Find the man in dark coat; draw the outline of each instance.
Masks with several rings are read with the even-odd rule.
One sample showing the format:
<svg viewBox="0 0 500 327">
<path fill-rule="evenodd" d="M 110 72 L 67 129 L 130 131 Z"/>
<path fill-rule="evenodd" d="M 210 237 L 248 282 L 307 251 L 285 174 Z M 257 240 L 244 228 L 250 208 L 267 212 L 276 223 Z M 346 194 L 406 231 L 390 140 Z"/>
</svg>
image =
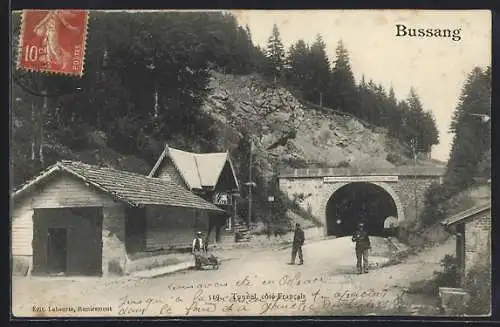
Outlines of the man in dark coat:
<svg viewBox="0 0 500 327">
<path fill-rule="evenodd" d="M 303 265 L 303 256 L 302 247 L 304 243 L 305 239 L 304 232 L 301 228 L 299 223 L 297 223 L 295 229 L 292 250 L 291 265 L 295 264 L 295 260 L 297 253 L 299 257 L 299 265 Z"/>
<path fill-rule="evenodd" d="M 358 228 L 351 240 L 356 243 L 355 249 L 357 262 L 357 267 L 358 273 L 368 273 L 368 251 L 371 247 L 370 239 L 367 232 L 365 231 L 363 223 L 359 223 Z"/>
</svg>

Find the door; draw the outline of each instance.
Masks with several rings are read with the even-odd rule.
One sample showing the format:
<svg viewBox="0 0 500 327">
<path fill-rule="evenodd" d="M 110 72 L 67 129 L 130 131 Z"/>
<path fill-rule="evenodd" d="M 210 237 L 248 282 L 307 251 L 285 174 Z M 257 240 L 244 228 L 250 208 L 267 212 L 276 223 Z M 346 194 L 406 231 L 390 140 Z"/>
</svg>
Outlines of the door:
<svg viewBox="0 0 500 327">
<path fill-rule="evenodd" d="M 35 209 L 33 219 L 33 274 L 52 274 L 63 273 L 67 275 L 102 275 L 102 212 L 101 208 L 51 208 Z"/>
<path fill-rule="evenodd" d="M 101 208 L 95 207 L 86 207 L 84 208 L 70 208 L 62 210 L 62 215 L 67 222 L 71 221 L 71 225 L 68 229 L 69 244 L 69 248 L 68 252 L 69 256 L 68 265 L 68 275 L 98 276 L 102 275 L 102 212 Z"/>
<path fill-rule="evenodd" d="M 51 273 L 66 273 L 67 269 L 67 228 L 48 228 L 47 237 L 47 247 L 48 271 Z"/>
</svg>

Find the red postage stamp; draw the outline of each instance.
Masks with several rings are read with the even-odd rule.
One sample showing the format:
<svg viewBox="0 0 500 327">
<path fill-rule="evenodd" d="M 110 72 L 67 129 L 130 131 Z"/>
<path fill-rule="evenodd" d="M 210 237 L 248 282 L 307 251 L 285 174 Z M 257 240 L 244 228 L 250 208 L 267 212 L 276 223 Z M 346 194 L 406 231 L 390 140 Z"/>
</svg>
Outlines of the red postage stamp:
<svg viewBox="0 0 500 327">
<path fill-rule="evenodd" d="M 22 24 L 20 33 L 20 43 L 17 68 L 33 71 L 82 76 L 84 65 L 84 58 L 87 32 L 88 14 L 88 10 L 24 10 L 22 17 Z"/>
</svg>

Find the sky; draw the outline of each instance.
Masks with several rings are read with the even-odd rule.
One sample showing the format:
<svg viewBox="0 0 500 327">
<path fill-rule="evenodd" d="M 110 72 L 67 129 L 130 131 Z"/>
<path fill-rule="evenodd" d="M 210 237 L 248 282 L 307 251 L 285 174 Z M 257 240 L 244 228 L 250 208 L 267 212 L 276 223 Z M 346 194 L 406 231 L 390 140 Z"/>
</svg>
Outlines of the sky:
<svg viewBox="0 0 500 327">
<path fill-rule="evenodd" d="M 462 87 L 468 75 L 475 66 L 485 67 L 491 64 L 491 12 L 484 10 L 441 10 L 437 11 L 409 10 L 294 10 L 238 10 L 233 12 L 241 25 L 250 27 L 254 44 L 265 46 L 272 31 L 273 24 L 277 25 L 286 49 L 300 38 L 310 44 L 315 40 L 317 33 L 321 34 L 327 46 L 327 53 L 332 61 L 335 57 L 335 48 L 341 39 L 350 54 L 351 66 L 357 82 L 364 76 L 367 80 L 372 79 L 388 89 L 392 86 L 398 99 L 403 100 L 408 96 L 411 86 L 415 89 L 425 109 L 433 113 L 439 132 L 440 144 L 433 147 L 431 154 L 433 158 L 444 161 L 448 160 L 453 135 L 448 132 L 453 112 L 458 103 Z M 396 24 L 401 24 L 409 28 L 460 29 L 461 40 L 455 42 L 450 38 L 432 38 L 400 37 L 396 36 Z"/>
</svg>

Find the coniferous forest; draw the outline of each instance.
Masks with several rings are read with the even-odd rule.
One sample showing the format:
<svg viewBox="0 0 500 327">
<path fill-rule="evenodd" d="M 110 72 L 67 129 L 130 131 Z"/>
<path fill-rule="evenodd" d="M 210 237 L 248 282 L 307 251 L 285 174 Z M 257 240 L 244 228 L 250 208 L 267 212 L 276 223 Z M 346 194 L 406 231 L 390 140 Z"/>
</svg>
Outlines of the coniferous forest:
<svg viewBox="0 0 500 327">
<path fill-rule="evenodd" d="M 325 51 L 326 44 L 319 34 L 311 45 L 300 39 L 288 49 L 284 48 L 277 26 L 272 29 L 266 49 L 253 45 L 250 28 L 239 26 L 233 14 L 210 12 L 179 12 L 167 14 L 118 12 L 114 13 L 92 12 L 90 16 L 84 78 L 57 77 L 13 71 L 14 118 L 29 122 L 33 107 L 43 106 L 40 92 L 57 95 L 48 99 L 44 128 L 52 131 L 55 138 L 73 149 L 86 146 L 85 132 L 89 130 L 101 130 L 108 136 L 108 144 L 120 153 L 133 154 L 151 161 L 161 149 L 160 139 L 185 138 L 196 139 L 203 150 L 211 152 L 210 140 L 215 132 L 199 109 L 207 93 L 209 69 L 216 69 L 227 74 L 240 75 L 258 73 L 294 91 L 302 99 L 325 109 L 349 113 L 374 125 L 388 128 L 390 135 L 407 144 L 414 138 L 419 152 L 429 152 L 432 146 L 438 143 L 438 133 L 432 114 L 423 108 L 417 94 L 411 89 L 407 100 L 397 101 L 392 90 L 388 90 L 371 80 L 362 79 L 358 84 L 354 79 L 350 64 L 348 51 L 339 39 L 335 58 L 330 60 Z M 36 151 L 22 150 L 21 146 L 32 146 L 24 130 L 24 135 L 13 135 L 18 151 L 13 152 L 15 185 L 40 170 L 36 164 L 26 164 Z M 17 56 L 20 15 L 13 15 L 13 59 Z M 45 159 L 44 167 L 51 163 L 50 149 Z"/>
<path fill-rule="evenodd" d="M 450 209 L 447 205 L 447 201 L 461 192 L 479 183 L 491 178 L 491 67 L 483 69 L 476 67 L 468 76 L 463 86 L 460 98 L 454 112 L 450 130 L 454 135 L 451 151 L 442 185 L 434 184 L 427 190 L 425 210 L 422 214 L 422 220 L 424 224 L 431 224 L 444 218 Z"/>
<path fill-rule="evenodd" d="M 142 158 L 150 164 L 154 163 L 165 142 L 174 139 L 189 139 L 186 150 L 196 146 L 199 151 L 215 151 L 210 141 L 217 132 L 200 108 L 209 91 L 207 87 L 211 70 L 234 75 L 259 74 L 293 92 L 299 99 L 324 112 L 341 112 L 355 116 L 372 125 L 382 127 L 409 149 L 415 143 L 417 152 L 427 153 L 440 141 L 434 118 L 428 108 L 424 108 L 415 90 L 409 90 L 407 99 L 396 99 L 393 89 L 387 89 L 375 81 L 364 77 L 359 82 L 354 79 L 348 51 L 341 40 L 323 40 L 320 34 L 310 43 L 299 39 L 286 50 L 277 25 L 272 29 L 266 47 L 259 47 L 253 43 L 249 26 L 239 26 L 233 14 L 218 12 L 174 12 L 167 14 L 114 12 L 92 12 L 90 16 L 85 61 L 85 73 L 82 78 L 60 77 L 16 71 L 13 59 L 12 112 L 13 116 L 12 155 L 13 181 L 16 186 L 59 159 L 61 154 L 58 149 L 46 148 L 41 158 L 33 139 L 39 107 L 44 106 L 43 129 L 52 131 L 45 135 L 74 150 L 83 149 L 88 146 L 88 131 L 103 131 L 107 137 L 106 144 L 117 152 Z M 473 118 L 468 113 L 490 113 L 490 69 L 475 68 L 466 82 L 451 128 L 455 136 L 444 186 L 431 188 L 428 203 L 439 200 L 469 185 L 480 168 L 482 174 L 490 173 L 487 157 L 491 156 L 489 128 L 485 129 L 480 119 Z M 17 57 L 20 15 L 13 14 L 13 33 L 12 56 Z M 336 52 L 333 58 L 326 54 L 326 42 L 337 42 Z M 445 186 L 450 192 L 441 192 Z M 44 93 L 48 102 L 43 104 Z"/>
<path fill-rule="evenodd" d="M 283 40 L 278 25 L 269 28 L 268 42 L 254 43 L 250 26 L 241 26 L 233 13 L 209 11 L 90 11 L 84 57 L 83 76 L 77 77 L 53 73 L 25 71 L 16 67 L 20 44 L 21 13 L 12 13 L 10 135 L 10 181 L 13 206 L 11 217 L 11 256 L 13 313 L 19 316 L 53 317 L 88 316 L 122 316 L 307 315 L 486 317 L 491 314 L 491 212 L 486 206 L 491 204 L 491 68 L 468 62 L 477 52 L 485 60 L 491 33 L 486 10 L 482 20 L 469 12 L 463 18 L 432 14 L 434 20 L 448 17 L 479 43 L 447 43 L 451 53 L 430 45 L 428 51 L 397 51 L 398 57 L 414 58 L 417 54 L 437 67 L 440 56 L 455 66 L 433 68 L 422 81 L 415 73 L 402 77 L 416 84 L 400 99 L 393 88 L 372 79 L 351 64 L 360 54 L 346 46 L 353 38 L 325 39 L 319 30 L 313 39 Z M 64 159 L 148 176 L 160 156 L 162 161 L 169 148 L 199 153 L 226 152 L 231 158 L 230 166 L 219 154 L 200 161 L 181 154 L 170 162 L 179 172 L 155 181 L 136 182 L 133 174 L 108 174 L 88 171 L 91 176 L 119 176 L 101 186 L 80 175 L 82 184 L 109 193 L 122 190 L 115 206 L 63 179 L 49 185 L 44 176 L 58 176 L 49 167 Z M 70 51 L 80 56 L 80 48 L 63 44 L 68 40 L 57 35 L 59 26 L 68 24 L 56 10 L 33 24 L 32 34 L 41 37 L 22 45 L 27 61 L 56 63 Z M 448 131 L 454 135 L 447 163 L 430 158 L 431 149 L 441 141 L 433 112 L 454 110 Z M 195 193 L 211 203 L 210 196 L 226 195 L 225 216 L 177 191 L 170 195 L 160 186 L 176 182 L 188 187 L 197 172 L 200 182 Z M 427 108 L 425 104 L 457 88 L 455 82 L 464 83 L 454 108 Z M 365 18 L 355 20 L 357 33 L 366 33 L 365 22 L 388 28 L 391 17 L 379 12 L 372 22 Z M 423 12 L 399 15 L 394 21 L 432 23 Z M 410 27 L 419 49 L 431 44 L 427 38 L 415 39 L 424 29 Z M 434 98 L 420 97 L 417 90 L 432 82 Z M 439 85 L 436 76 L 463 76 L 463 80 Z M 362 59 L 383 69 L 367 48 Z M 335 29 L 341 24 L 332 16 L 330 27 Z M 388 68 L 400 75 L 401 65 Z M 157 189 L 157 200 L 148 194 Z M 237 177 L 237 194 L 232 173 Z"/>
</svg>

